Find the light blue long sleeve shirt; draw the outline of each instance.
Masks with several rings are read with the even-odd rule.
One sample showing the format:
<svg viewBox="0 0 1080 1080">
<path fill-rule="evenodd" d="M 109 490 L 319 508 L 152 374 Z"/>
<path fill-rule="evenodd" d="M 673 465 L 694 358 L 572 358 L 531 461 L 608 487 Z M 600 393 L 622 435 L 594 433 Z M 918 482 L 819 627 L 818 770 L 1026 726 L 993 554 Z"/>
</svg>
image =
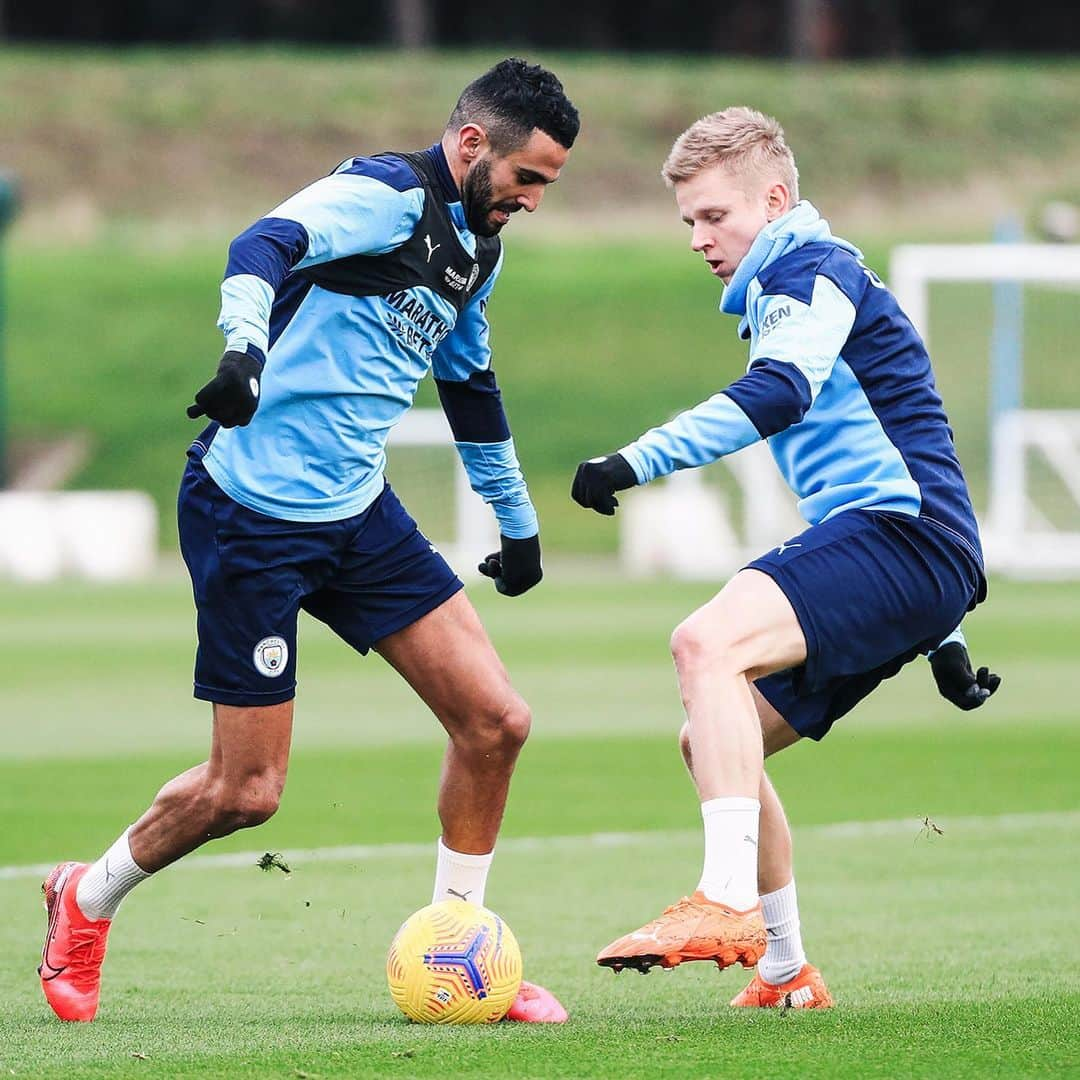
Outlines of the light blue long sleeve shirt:
<svg viewBox="0 0 1080 1080">
<path fill-rule="evenodd" d="M 486 309 L 503 259 L 461 310 L 436 290 L 422 284 L 381 295 L 349 295 L 312 283 L 301 271 L 354 257 L 385 255 L 411 239 L 423 215 L 428 192 L 412 168 L 399 157 L 353 158 L 281 204 L 233 241 L 223 284 L 220 322 L 227 348 L 265 358 L 259 406 L 249 426 L 217 430 L 203 461 L 208 472 L 228 495 L 245 506 L 278 519 L 301 521 L 338 520 L 362 512 L 383 489 L 387 435 L 412 402 L 420 380 L 432 370 L 456 435 L 458 448 L 474 488 L 492 505 L 504 536 L 533 536 L 539 528 L 495 385 Z M 439 171 L 445 201 L 460 245 L 475 254 L 477 240 L 467 228 L 461 202 L 439 146 L 427 150 Z"/>
</svg>

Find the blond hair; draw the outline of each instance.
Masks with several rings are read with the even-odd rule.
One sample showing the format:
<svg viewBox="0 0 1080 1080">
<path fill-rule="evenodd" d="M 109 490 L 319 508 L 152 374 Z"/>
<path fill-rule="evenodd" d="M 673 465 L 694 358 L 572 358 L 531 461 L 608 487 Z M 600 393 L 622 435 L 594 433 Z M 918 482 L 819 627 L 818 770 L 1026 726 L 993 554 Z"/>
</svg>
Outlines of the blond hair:
<svg viewBox="0 0 1080 1080">
<path fill-rule="evenodd" d="M 787 187 L 793 203 L 798 201 L 798 172 L 792 152 L 785 142 L 783 129 L 777 120 L 746 106 L 732 106 L 701 118 L 678 137 L 662 167 L 661 174 L 669 187 L 689 179 L 704 169 L 720 164 L 737 174 L 749 174 L 762 179 L 774 177 Z"/>
</svg>

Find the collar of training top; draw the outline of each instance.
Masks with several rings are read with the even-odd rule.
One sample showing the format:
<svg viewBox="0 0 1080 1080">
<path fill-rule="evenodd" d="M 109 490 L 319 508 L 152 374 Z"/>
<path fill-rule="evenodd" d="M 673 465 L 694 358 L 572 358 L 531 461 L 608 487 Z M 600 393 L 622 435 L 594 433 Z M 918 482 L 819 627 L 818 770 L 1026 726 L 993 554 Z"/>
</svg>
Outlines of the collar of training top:
<svg viewBox="0 0 1080 1080">
<path fill-rule="evenodd" d="M 460 202 L 461 196 L 450 170 L 446 156 L 441 144 L 438 142 L 422 152 L 432 163 L 443 194 L 447 202 Z"/>
</svg>

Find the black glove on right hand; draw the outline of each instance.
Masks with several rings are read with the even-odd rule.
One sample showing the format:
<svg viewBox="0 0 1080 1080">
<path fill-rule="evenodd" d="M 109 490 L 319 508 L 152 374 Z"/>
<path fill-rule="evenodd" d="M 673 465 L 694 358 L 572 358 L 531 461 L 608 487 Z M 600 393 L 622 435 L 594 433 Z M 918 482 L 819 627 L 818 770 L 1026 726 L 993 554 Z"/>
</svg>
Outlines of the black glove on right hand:
<svg viewBox="0 0 1080 1080">
<path fill-rule="evenodd" d="M 193 419 L 205 415 L 225 427 L 246 426 L 252 419 L 259 401 L 262 364 L 258 358 L 247 353 L 227 351 L 221 359 L 216 376 L 195 394 L 195 403 L 187 408 L 187 416 Z"/>
<path fill-rule="evenodd" d="M 582 506 L 608 516 L 614 515 L 619 502 L 614 496 L 615 492 L 637 486 L 638 480 L 632 467 L 620 454 L 614 453 L 601 458 L 595 458 L 579 464 L 572 486 L 571 497 Z"/>
<path fill-rule="evenodd" d="M 957 640 L 942 646 L 931 655 L 930 660 L 932 672 L 941 695 L 962 710 L 969 711 L 982 705 L 998 688 L 1001 682 L 1000 676 L 991 672 L 987 667 L 980 667 L 977 673 L 973 671 L 967 648 Z"/>
<path fill-rule="evenodd" d="M 500 594 L 513 597 L 520 595 L 538 583 L 543 577 L 539 536 L 535 535 L 527 538 L 517 539 L 501 536 L 501 552 L 490 553 L 478 567 L 480 573 L 494 580 L 496 589 Z"/>
</svg>

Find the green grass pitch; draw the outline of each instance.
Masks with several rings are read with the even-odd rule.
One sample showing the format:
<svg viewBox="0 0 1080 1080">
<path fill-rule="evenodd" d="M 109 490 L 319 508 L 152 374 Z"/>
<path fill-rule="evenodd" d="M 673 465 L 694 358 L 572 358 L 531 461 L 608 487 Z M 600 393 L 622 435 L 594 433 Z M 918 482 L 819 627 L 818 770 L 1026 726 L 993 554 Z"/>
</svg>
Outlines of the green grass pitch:
<svg viewBox="0 0 1080 1080">
<path fill-rule="evenodd" d="M 218 866 L 194 860 L 158 875 L 129 898 L 114 926 L 100 1019 L 91 1026 L 61 1026 L 42 1000 L 34 972 L 44 923 L 34 866 L 61 858 L 95 856 L 143 807 L 162 781 L 201 757 L 208 710 L 188 697 L 194 621 L 185 582 L 109 590 L 84 586 L 0 590 L 5 732 L 0 766 L 0 1076 L 64 1076 L 951 1077 L 1076 1075 L 1080 1005 L 1078 736 L 1072 688 L 1080 646 L 1080 587 L 994 584 L 989 603 L 969 620 L 975 659 L 998 666 L 1006 681 L 988 709 L 964 715 L 938 699 L 921 661 L 886 686 L 821 744 L 798 746 L 776 760 L 771 771 L 794 823 L 805 938 L 840 1003 L 831 1014 L 733 1013 L 725 1004 L 747 976 L 698 963 L 668 974 L 613 976 L 592 964 L 597 949 L 694 886 L 701 856 L 696 804 L 675 749 L 680 709 L 665 642 L 674 623 L 712 591 L 704 584 L 594 582 L 562 574 L 556 564 L 541 590 L 511 602 L 478 587 L 471 592 L 517 683 L 534 706 L 534 735 L 521 761 L 487 897 L 523 943 L 527 974 L 558 992 L 573 1015 L 563 1028 L 437 1029 L 409 1025 L 391 1005 L 381 971 L 387 943 L 403 917 L 428 901 L 437 826 L 432 807 L 441 741 L 432 721 L 378 659 L 359 660 L 313 623 L 304 624 L 295 752 L 283 808 L 269 824 L 205 849 L 238 858 Z M 294 873 L 262 874 L 242 852 L 283 851 Z"/>
</svg>

